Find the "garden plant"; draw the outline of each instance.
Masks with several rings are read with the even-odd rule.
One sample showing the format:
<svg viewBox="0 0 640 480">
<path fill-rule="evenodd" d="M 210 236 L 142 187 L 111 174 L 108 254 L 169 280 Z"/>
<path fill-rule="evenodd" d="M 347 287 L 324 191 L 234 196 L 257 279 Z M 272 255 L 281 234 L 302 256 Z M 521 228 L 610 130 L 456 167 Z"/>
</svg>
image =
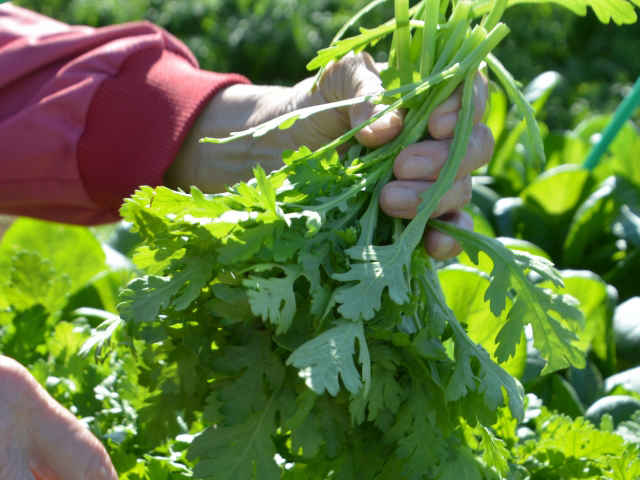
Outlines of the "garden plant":
<svg viewBox="0 0 640 480">
<path fill-rule="evenodd" d="M 523 89 L 492 52 L 509 33 L 502 14 L 519 0 L 393 0 L 393 18 L 376 26 L 357 29 L 385 0 L 368 2 L 307 65 L 320 76 L 334 61 L 381 44 L 388 45 L 388 67 L 381 73 L 385 90 L 376 95 L 299 110 L 252 129 L 203 142 L 224 142 L 286 128 L 321 111 L 369 101 L 387 105 L 385 111 L 314 152 L 305 146 L 283 153 L 283 168 L 267 174 L 258 164 L 250 181 L 233 185 L 223 194 L 141 187 L 120 209 L 126 223 L 100 242 L 90 230 L 21 219 L 5 234 L 0 251 L 0 351 L 21 361 L 60 401 L 82 417 L 106 445 L 122 478 L 303 479 L 640 479 L 640 373 L 637 356 L 639 299 L 632 274 L 640 267 L 640 178 L 637 167 L 640 135 L 632 122 L 622 128 L 608 153 L 594 169 L 581 165 L 611 116 L 592 117 L 560 136 L 536 119 L 560 79 L 553 71 L 542 74 Z M 458 88 L 463 102 L 448 159 L 435 185 L 424 194 L 416 216 L 410 222 L 388 217 L 377 208 L 382 187 L 391 177 L 394 158 L 401 149 L 424 138 L 430 113 Z M 475 176 L 471 213 L 477 222 L 474 233 L 429 218 L 454 179 L 468 144 L 473 118 L 472 84 L 479 71 L 491 78 L 491 107 L 485 119 L 497 140 L 493 161 Z M 639 0 L 556 0 L 552 2 L 583 16 L 590 7 L 601 22 L 635 23 Z M 355 142 L 355 134 L 388 111 L 400 108 L 406 110 L 404 131 L 386 146 L 368 150 Z M 426 224 L 456 238 L 465 251 L 455 261 L 437 262 L 427 256 L 421 241 Z"/>
</svg>

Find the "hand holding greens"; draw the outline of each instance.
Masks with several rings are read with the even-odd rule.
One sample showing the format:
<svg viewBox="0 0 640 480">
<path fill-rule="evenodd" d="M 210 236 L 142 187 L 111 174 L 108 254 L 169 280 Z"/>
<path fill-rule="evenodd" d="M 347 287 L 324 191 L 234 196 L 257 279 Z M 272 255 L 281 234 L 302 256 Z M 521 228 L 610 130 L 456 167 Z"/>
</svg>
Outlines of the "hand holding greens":
<svg viewBox="0 0 640 480">
<path fill-rule="evenodd" d="M 408 0 L 394 0 L 395 19 L 343 39 L 346 29 L 308 65 L 321 71 L 348 54 L 359 52 L 390 37 L 389 68 L 382 74 L 385 90 L 376 95 L 297 111 L 227 138 L 204 141 L 224 142 L 286 128 L 320 111 L 371 101 L 389 105 L 371 119 L 316 150 L 304 147 L 283 153 L 284 168 L 268 174 L 258 165 L 252 180 L 232 186 L 226 194 L 208 195 L 193 187 L 189 193 L 143 187 L 123 205 L 122 213 L 144 240 L 135 261 L 149 273 L 132 281 L 122 295 L 119 311 L 132 342 L 145 341 L 144 354 L 162 364 L 190 365 L 187 382 L 190 395 L 174 406 L 188 420 L 200 416 L 208 428 L 193 439 L 189 451 L 198 478 L 232 479 L 421 478 L 520 478 L 493 426 L 506 407 L 515 422 L 525 415 L 525 398 L 521 384 L 502 367 L 523 343 L 525 326 L 530 325 L 535 347 L 546 361 L 545 372 L 585 364 L 576 334 L 584 321 L 573 297 L 556 293 L 563 280 L 548 261 L 536 256 L 512 252 L 500 242 L 429 219 L 453 182 L 468 146 L 474 115 L 472 93 L 475 74 L 487 64 L 525 121 L 529 149 L 544 164 L 544 149 L 532 110 L 508 71 L 491 53 L 510 31 L 500 20 L 505 9 L 518 1 L 423 0 L 410 7 Z M 424 193 L 415 218 L 405 222 L 385 216 L 377 209 L 382 188 L 391 177 L 394 159 L 402 149 L 424 138 L 431 113 L 459 87 L 463 89 L 461 108 L 447 162 L 433 187 Z M 499 324 L 492 352 L 477 344 L 446 303 L 435 266 L 421 247 L 422 234 L 428 223 L 457 239 L 473 260 L 488 255 L 493 266 L 484 296 Z M 397 138 L 377 149 L 366 149 L 352 141 L 356 133 L 387 112 L 406 108 L 405 128 Z M 634 6 L 623 0 L 607 3 L 583 0 L 558 2 L 581 14 L 590 4 L 601 18 L 630 21 Z M 355 15 L 357 20 L 381 2 L 375 1 Z M 168 390 L 158 405 L 176 395 Z"/>
</svg>

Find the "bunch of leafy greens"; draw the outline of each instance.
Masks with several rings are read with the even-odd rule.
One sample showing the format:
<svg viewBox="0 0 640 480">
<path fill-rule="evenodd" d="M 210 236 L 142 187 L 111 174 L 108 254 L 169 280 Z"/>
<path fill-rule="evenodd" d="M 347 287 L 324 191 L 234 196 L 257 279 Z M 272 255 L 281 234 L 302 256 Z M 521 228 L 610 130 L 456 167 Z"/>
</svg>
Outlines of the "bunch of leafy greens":
<svg viewBox="0 0 640 480">
<path fill-rule="evenodd" d="M 384 112 L 314 152 L 305 147 L 283 154 L 284 168 L 268 175 L 258 166 L 251 181 L 235 185 L 225 194 L 207 195 L 192 187 L 191 193 L 144 187 L 127 200 L 121 212 L 144 240 L 134 259 L 148 274 L 132 281 L 122 293 L 119 311 L 132 343 L 139 346 L 146 370 L 143 384 L 156 393 L 147 399 L 147 409 L 158 417 L 154 429 L 158 445 L 190 428 L 188 455 L 197 478 L 234 479 L 421 478 L 520 478 L 522 466 L 505 450 L 499 426 L 505 407 L 516 423 L 524 417 L 524 393 L 518 381 L 504 368 L 524 343 L 524 327 L 530 324 L 535 347 L 546 361 L 544 372 L 585 364 L 576 336 L 583 320 L 574 299 L 541 285 L 561 287 L 562 279 L 546 259 L 506 248 L 501 242 L 433 220 L 430 224 L 457 239 L 472 259 L 487 255 L 492 264 L 483 292 L 496 323 L 469 330 L 466 318 L 456 318 L 446 302 L 437 271 L 419 244 L 426 224 L 443 194 L 449 189 L 468 145 L 473 118 L 472 81 L 479 67 L 486 61 L 525 120 L 530 155 L 544 163 L 544 150 L 532 110 L 511 76 L 490 51 L 509 33 L 500 19 L 504 9 L 518 0 L 471 1 L 425 0 L 410 8 L 408 0 L 395 0 L 395 19 L 343 40 L 345 30 L 308 65 L 321 70 L 350 52 L 358 52 L 392 34 L 389 69 L 383 74 L 386 90 L 379 95 L 298 111 L 251 130 L 234 134 L 229 140 L 288 126 L 320 110 L 369 100 L 408 110 L 403 133 L 387 145 L 370 151 L 353 144 L 344 156 L 337 149 Z M 416 217 L 406 224 L 378 213 L 380 189 L 391 177 L 393 159 L 402 148 L 423 138 L 430 113 L 462 84 L 463 92 L 461 109 L 449 158 L 436 184 L 424 194 Z M 590 5 L 603 21 L 635 22 L 634 7 L 627 1 L 564 0 L 559 3 L 582 15 Z M 346 27 L 383 1 L 370 2 Z"/>
</svg>

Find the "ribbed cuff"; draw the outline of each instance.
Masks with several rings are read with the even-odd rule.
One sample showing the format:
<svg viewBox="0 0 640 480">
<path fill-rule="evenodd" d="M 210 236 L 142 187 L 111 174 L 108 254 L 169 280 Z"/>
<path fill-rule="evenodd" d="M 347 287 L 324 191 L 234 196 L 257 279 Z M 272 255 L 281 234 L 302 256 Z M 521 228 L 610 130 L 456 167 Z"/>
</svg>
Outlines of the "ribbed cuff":
<svg viewBox="0 0 640 480">
<path fill-rule="evenodd" d="M 239 83 L 249 83 L 248 79 L 238 74 L 213 73 L 195 68 L 185 59 L 171 52 L 148 49 L 135 54 L 125 63 L 117 76 L 105 80 L 96 93 L 88 113 L 86 127 L 78 145 L 78 158 L 80 173 L 89 195 L 99 205 L 107 210 L 117 211 L 124 198 L 128 196 L 140 185 L 156 186 L 163 183 L 164 174 L 176 156 L 185 137 L 201 110 L 215 94 L 225 87 Z"/>
</svg>

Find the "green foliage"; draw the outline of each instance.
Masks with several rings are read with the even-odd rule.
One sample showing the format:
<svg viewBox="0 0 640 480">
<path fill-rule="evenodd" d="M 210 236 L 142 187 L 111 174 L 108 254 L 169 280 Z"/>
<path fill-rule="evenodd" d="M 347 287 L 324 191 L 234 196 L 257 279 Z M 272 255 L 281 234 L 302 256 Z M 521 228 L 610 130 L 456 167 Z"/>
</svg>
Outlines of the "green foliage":
<svg viewBox="0 0 640 480">
<path fill-rule="evenodd" d="M 291 84 L 308 76 L 305 65 L 314 52 L 327 45 L 336 31 L 363 2 L 359 0 L 316 0 L 312 1 L 274 0 L 198 0 L 194 1 L 132 0 L 123 3 L 112 0 L 101 2 L 86 0 L 61 1 L 55 0 L 17 0 L 16 4 L 30 8 L 67 23 L 100 26 L 129 21 L 148 20 L 166 29 L 186 43 L 198 59 L 202 68 L 242 73 L 256 83 L 280 83 Z M 388 8 L 386 14 L 375 12 L 367 17 L 374 25 L 389 14 Z"/>
<path fill-rule="evenodd" d="M 256 168 L 255 180 L 233 186 L 223 196 L 143 187 L 121 209 L 135 231 L 135 262 L 147 272 L 130 282 L 133 266 L 98 243 L 88 230 L 20 220 L 0 244 L 0 351 L 21 360 L 62 403 L 87 422 L 108 449 L 122 479 L 240 478 L 324 479 L 548 479 L 593 478 L 635 479 L 640 474 L 637 370 L 601 379 L 616 371 L 613 312 L 617 297 L 613 284 L 626 296 L 634 288 L 638 243 L 637 130 L 627 125 L 602 166 L 592 174 L 577 167 L 607 117 L 587 119 L 571 132 L 551 133 L 531 117 L 544 118 L 559 76 L 547 73 L 523 93 L 534 109 L 524 104 L 511 77 L 498 68 L 502 81 L 528 117 L 529 128 L 508 112 L 506 95 L 494 85 L 489 123 L 498 138 L 497 153 L 480 204 L 473 212 L 486 233 L 519 237 L 494 239 L 432 223 L 455 236 L 468 252 L 458 258 L 463 265 L 433 265 L 418 246 L 428 217 L 453 178 L 467 142 L 471 121 L 470 82 L 466 82 L 464 105 L 448 166 L 412 222 L 404 225 L 377 212 L 379 186 L 388 180 L 391 161 L 375 151 L 355 149 L 342 158 L 333 145 L 315 153 L 304 147 L 284 155 L 285 168 L 268 176 Z M 330 42 L 318 40 L 351 10 L 351 3 L 264 1 L 253 2 L 131 2 L 117 9 L 109 2 L 42 2 L 41 7 L 82 13 L 89 23 L 118 21 L 144 15 L 178 33 L 210 64 L 238 61 L 239 71 L 280 65 L 270 53 L 287 44 L 287 65 L 303 66 L 311 51 Z M 435 46 L 405 27 L 410 43 L 391 52 L 395 62 L 384 78 L 388 87 L 408 81 L 405 60 L 435 66 L 434 81 L 412 85 L 392 98 L 416 111 L 416 132 L 437 102 L 447 97 L 498 41 L 478 30 L 467 37 L 464 51 L 474 58 L 444 72 L 436 59 L 420 61 L 420 53 L 458 42 L 454 35 Z M 374 43 L 392 25 L 363 31 L 320 52 L 313 66 L 321 66 L 351 49 Z M 569 17 L 545 18 L 559 11 L 539 5 L 546 29 Z M 117 240 L 128 232 L 117 231 L 112 244 L 128 255 L 133 247 Z M 563 267 L 588 267 L 596 272 L 552 269 L 550 258 Z M 289 45 L 305 45 L 309 48 L 299 62 Z M 540 134 L 545 141 L 547 165 L 536 151 Z M 546 409 L 530 394 L 525 401 L 523 385 L 543 398 Z M 279 27 L 293 15 L 300 24 L 292 29 Z M 420 137 L 403 136 L 391 152 Z M 288 128 L 294 117 L 263 128 Z M 602 410 L 602 403 L 613 403 L 622 395 L 626 403 Z M 293 68 L 268 81 L 302 74 Z M 93 348 L 102 364 L 85 357 Z M 599 425 L 580 418 L 585 412 Z"/>
</svg>

